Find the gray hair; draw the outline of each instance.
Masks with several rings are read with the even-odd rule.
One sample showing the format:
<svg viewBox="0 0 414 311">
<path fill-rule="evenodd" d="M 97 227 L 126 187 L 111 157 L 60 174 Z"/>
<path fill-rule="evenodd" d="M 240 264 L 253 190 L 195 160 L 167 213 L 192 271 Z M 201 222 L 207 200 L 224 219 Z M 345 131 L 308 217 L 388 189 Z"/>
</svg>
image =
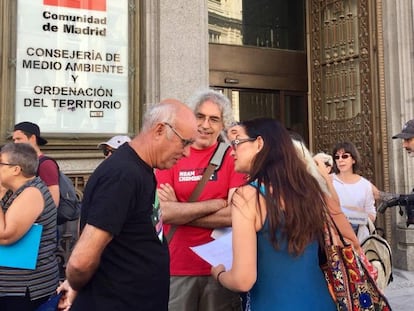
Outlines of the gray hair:
<svg viewBox="0 0 414 311">
<path fill-rule="evenodd" d="M 189 101 L 189 105 L 193 110 L 195 114 L 199 110 L 200 105 L 207 101 L 210 101 L 216 104 L 219 108 L 221 112 L 222 116 L 223 124 L 225 129 L 229 128 L 234 122 L 234 118 L 231 103 L 229 99 L 226 96 L 219 92 L 211 89 L 203 90 L 196 93 Z"/>
<path fill-rule="evenodd" d="M 38 157 L 36 152 L 34 148 L 30 144 L 26 143 L 8 143 L 1 148 L 1 154 L 7 154 L 9 163 L 17 165 L 21 167 L 22 173 L 24 177 L 32 177 L 37 175 L 38 163 Z"/>
<path fill-rule="evenodd" d="M 333 167 L 333 157 L 330 155 L 323 152 L 321 152 L 317 153 L 314 157 L 314 158 L 318 158 L 322 160 L 325 164 L 329 164 L 329 166 Z"/>
<path fill-rule="evenodd" d="M 142 130 L 144 131 L 148 130 L 158 123 L 162 122 L 161 123 L 165 122 L 174 125 L 174 123 L 178 109 L 177 105 L 172 105 L 166 100 L 161 103 L 155 104 L 150 107 L 146 112 L 144 116 Z"/>
</svg>

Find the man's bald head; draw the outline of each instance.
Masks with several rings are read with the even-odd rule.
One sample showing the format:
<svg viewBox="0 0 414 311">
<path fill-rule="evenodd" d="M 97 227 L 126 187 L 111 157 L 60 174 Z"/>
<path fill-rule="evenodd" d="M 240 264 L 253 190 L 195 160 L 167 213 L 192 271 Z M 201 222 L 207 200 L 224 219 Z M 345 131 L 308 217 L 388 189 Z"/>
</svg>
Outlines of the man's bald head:
<svg viewBox="0 0 414 311">
<path fill-rule="evenodd" d="M 194 118 L 194 114 L 190 108 L 182 102 L 177 99 L 169 98 L 163 100 L 158 104 L 152 105 L 145 114 L 144 119 L 142 130 L 147 130 L 152 127 L 156 124 L 166 122 L 171 124 L 175 124 L 179 120 L 183 118 Z"/>
<path fill-rule="evenodd" d="M 165 99 L 159 103 L 151 106 L 145 114 L 142 128 L 139 134 L 131 141 L 130 145 L 149 166 L 156 168 L 163 169 L 168 168 L 175 164 L 179 159 L 190 154 L 190 142 L 194 141 L 197 134 L 197 127 L 195 115 L 189 107 L 177 99 Z"/>
</svg>

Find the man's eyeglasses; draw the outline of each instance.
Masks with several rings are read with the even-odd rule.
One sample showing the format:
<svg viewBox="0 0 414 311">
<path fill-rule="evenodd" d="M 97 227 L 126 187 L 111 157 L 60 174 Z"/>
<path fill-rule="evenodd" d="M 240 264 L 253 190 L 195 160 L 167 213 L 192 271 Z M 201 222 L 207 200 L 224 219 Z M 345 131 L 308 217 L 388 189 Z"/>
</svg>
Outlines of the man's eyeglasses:
<svg viewBox="0 0 414 311">
<path fill-rule="evenodd" d="M 167 125 L 181 141 L 183 148 L 184 148 L 193 144 L 194 142 L 194 140 L 192 139 L 186 139 L 176 131 L 172 125 L 166 122 L 162 123 L 166 125 Z"/>
<path fill-rule="evenodd" d="M 243 139 L 236 139 L 231 141 L 231 145 L 234 150 L 236 150 L 238 145 L 239 145 L 246 142 L 252 142 L 256 140 L 258 138 L 247 138 Z"/>
<path fill-rule="evenodd" d="M 18 164 L 7 163 L 1 162 L 0 161 L 0 165 L 9 166 L 18 166 Z"/>
<path fill-rule="evenodd" d="M 350 156 L 351 158 L 351 155 L 347 153 L 340 155 L 335 155 L 334 158 L 335 160 L 339 160 L 340 158 L 345 159 L 349 158 Z"/>
<path fill-rule="evenodd" d="M 107 148 L 103 149 L 103 152 L 104 156 L 108 156 L 110 154 L 114 153 L 115 151 L 114 149 L 110 149 Z"/>
<path fill-rule="evenodd" d="M 201 113 L 196 113 L 196 119 L 204 122 L 206 119 L 210 124 L 214 124 L 214 125 L 218 124 L 222 122 L 222 119 L 216 116 L 207 116 Z"/>
</svg>

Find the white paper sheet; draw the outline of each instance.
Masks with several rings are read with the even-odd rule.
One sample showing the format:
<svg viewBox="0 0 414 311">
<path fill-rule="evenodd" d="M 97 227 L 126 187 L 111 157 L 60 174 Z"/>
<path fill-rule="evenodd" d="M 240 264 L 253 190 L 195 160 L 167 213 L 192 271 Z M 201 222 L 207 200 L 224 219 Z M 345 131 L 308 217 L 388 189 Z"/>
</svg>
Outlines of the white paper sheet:
<svg viewBox="0 0 414 311">
<path fill-rule="evenodd" d="M 211 234 L 211 236 L 213 239 L 217 239 L 226 234 L 232 231 L 232 228 L 230 227 L 225 227 L 223 228 L 218 228 L 213 230 Z"/>
<path fill-rule="evenodd" d="M 215 240 L 205 244 L 198 246 L 194 247 L 190 247 L 190 249 L 203 259 L 209 263 L 213 266 L 217 266 L 219 264 L 223 264 L 226 270 L 231 269 L 232 263 L 232 231 L 223 235 L 219 238 Z"/>
</svg>

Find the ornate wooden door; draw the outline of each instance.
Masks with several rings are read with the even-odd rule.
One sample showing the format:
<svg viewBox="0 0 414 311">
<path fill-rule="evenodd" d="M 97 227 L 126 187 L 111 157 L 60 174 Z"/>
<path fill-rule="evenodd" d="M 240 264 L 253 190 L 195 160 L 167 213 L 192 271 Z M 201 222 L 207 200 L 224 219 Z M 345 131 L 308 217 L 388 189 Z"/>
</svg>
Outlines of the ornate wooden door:
<svg viewBox="0 0 414 311">
<path fill-rule="evenodd" d="M 370 23 L 371 19 L 370 12 L 369 0 L 311 0 L 309 8 L 310 18 L 310 58 L 311 95 L 313 142 L 313 148 L 316 152 L 321 150 L 331 152 L 333 145 L 338 141 L 349 140 L 356 145 L 362 156 L 363 175 L 375 182 L 374 158 L 376 153 L 374 132 L 375 128 L 374 120 L 377 107 L 375 102 L 377 89 L 373 76 L 375 60 Z"/>
<path fill-rule="evenodd" d="M 382 8 L 380 0 L 309 0 L 308 4 L 309 36 L 309 63 L 311 84 L 310 97 L 311 106 L 310 113 L 312 147 L 315 152 L 323 151 L 331 153 L 333 145 L 338 142 L 346 140 L 353 142 L 357 147 L 361 155 L 362 161 L 362 175 L 374 183 L 379 189 L 387 190 L 389 185 L 387 136 L 386 125 L 385 100 L 383 81 L 384 74 L 383 69 L 382 23 L 381 16 Z M 384 218 L 380 216 L 381 228 L 389 227 Z"/>
</svg>

